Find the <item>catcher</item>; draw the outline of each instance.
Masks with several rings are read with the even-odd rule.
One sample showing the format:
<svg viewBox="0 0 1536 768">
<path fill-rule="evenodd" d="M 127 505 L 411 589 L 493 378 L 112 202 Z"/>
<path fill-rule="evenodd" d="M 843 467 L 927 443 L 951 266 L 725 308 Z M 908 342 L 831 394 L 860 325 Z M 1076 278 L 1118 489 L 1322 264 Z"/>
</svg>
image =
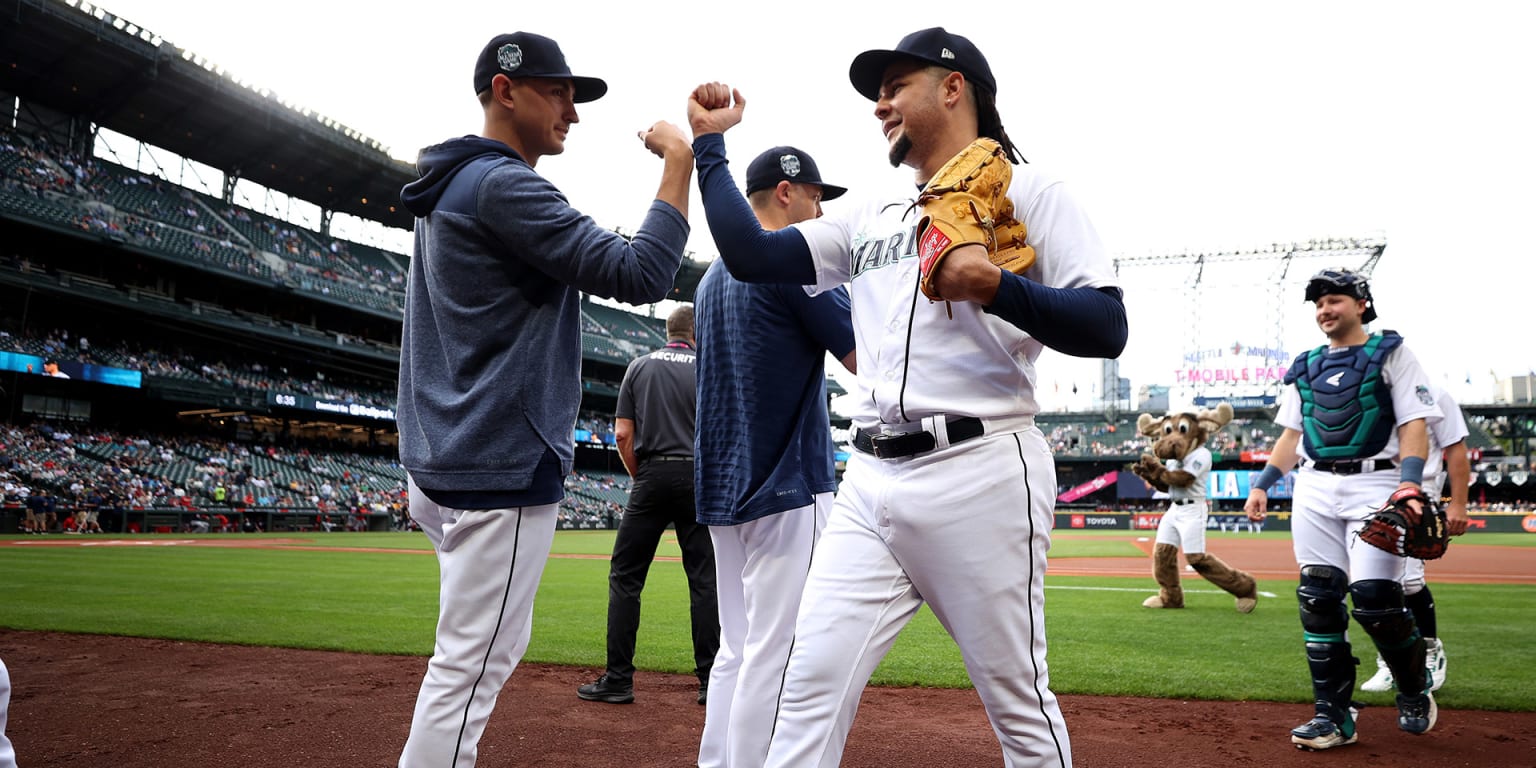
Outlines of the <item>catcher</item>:
<svg viewBox="0 0 1536 768">
<path fill-rule="evenodd" d="M 1402 580 L 1410 550 L 1431 557 L 1445 525 L 1420 491 L 1428 449 L 1427 422 L 1441 419 L 1428 377 L 1399 335 L 1390 331 L 1370 335 L 1364 328 L 1377 314 L 1366 277 L 1345 269 L 1328 269 L 1315 274 L 1306 285 L 1306 300 L 1314 304 L 1316 320 L 1329 343 L 1298 356 L 1286 375 L 1276 420 L 1284 429 L 1262 474 L 1254 481 L 1245 509 L 1251 520 L 1265 517 L 1268 488 L 1300 462 L 1295 484 L 1291 523 L 1294 552 L 1301 572 L 1298 595 L 1307 659 L 1315 697 L 1314 718 L 1291 731 L 1291 742 L 1303 749 L 1326 749 L 1354 743 L 1358 739 L 1353 702 L 1357 662 L 1347 635 L 1346 594 L 1353 604 L 1352 614 L 1370 637 L 1398 685 L 1398 727 L 1407 733 L 1422 734 L 1434 727 L 1438 714 L 1426 671 L 1426 642 L 1405 602 Z"/>
<path fill-rule="evenodd" d="M 1171 414 L 1160 419 L 1144 412 L 1137 420 L 1138 434 L 1154 440 L 1151 453 L 1142 455 L 1132 471 L 1156 489 L 1170 494 L 1170 505 L 1159 524 L 1153 554 L 1153 574 L 1159 586 L 1159 593 L 1145 600 L 1142 605 L 1149 608 L 1183 608 L 1184 598 L 1177 556 L 1182 545 L 1187 563 L 1204 578 L 1234 596 L 1236 610 L 1241 613 L 1252 613 L 1257 603 L 1256 581 L 1250 574 L 1232 568 L 1215 555 L 1205 551 L 1205 536 L 1208 513 L 1206 498 L 1206 479 L 1212 464 L 1212 454 L 1205 444 L 1209 438 L 1232 420 L 1234 412 L 1228 403 L 1220 403 L 1217 408 L 1193 413 Z"/>
</svg>

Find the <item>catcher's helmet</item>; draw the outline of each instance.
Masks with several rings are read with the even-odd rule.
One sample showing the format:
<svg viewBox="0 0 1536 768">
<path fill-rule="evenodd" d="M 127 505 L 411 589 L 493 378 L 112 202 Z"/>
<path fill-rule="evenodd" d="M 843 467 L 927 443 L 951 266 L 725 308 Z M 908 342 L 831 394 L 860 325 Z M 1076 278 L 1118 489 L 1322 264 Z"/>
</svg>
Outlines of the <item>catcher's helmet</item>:
<svg viewBox="0 0 1536 768">
<path fill-rule="evenodd" d="M 1323 295 L 1338 294 L 1367 301 L 1362 317 L 1362 323 L 1369 323 L 1375 320 L 1377 316 L 1368 281 L 1365 276 L 1346 268 L 1324 269 L 1312 276 L 1307 284 L 1305 298 L 1307 302 L 1314 303 Z"/>
</svg>

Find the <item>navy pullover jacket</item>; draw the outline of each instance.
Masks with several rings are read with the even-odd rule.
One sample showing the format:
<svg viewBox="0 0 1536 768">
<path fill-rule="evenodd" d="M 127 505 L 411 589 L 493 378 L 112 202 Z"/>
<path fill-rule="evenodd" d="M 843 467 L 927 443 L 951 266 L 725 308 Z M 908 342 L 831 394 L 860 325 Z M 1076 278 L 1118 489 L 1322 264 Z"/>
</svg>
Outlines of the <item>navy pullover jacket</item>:
<svg viewBox="0 0 1536 768">
<path fill-rule="evenodd" d="M 416 217 L 414 254 L 410 264 L 403 329 L 397 415 L 402 463 L 420 488 L 452 492 L 500 492 L 528 489 L 541 457 L 558 456 L 562 476 L 570 471 L 574 452 L 573 430 L 581 394 L 580 291 L 639 305 L 665 299 L 673 284 L 690 229 L 684 216 L 669 204 L 654 200 L 632 243 L 572 208 L 562 193 L 503 142 L 469 135 L 421 150 L 417 164 L 422 177 L 403 188 L 401 201 Z"/>
</svg>

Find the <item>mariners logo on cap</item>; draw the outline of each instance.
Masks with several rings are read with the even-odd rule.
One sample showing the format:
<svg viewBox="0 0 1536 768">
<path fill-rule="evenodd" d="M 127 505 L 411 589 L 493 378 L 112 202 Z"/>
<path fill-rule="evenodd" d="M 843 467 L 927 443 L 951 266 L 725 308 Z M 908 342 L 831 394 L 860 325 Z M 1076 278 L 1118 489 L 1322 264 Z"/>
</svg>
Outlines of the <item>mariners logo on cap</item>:
<svg viewBox="0 0 1536 768">
<path fill-rule="evenodd" d="M 498 64 L 503 71 L 509 72 L 515 71 L 521 64 L 523 60 L 523 54 L 520 47 L 516 44 L 509 43 L 498 48 L 497 58 Z"/>
<path fill-rule="evenodd" d="M 788 177 L 796 177 L 801 171 L 801 165 L 798 157 L 793 154 L 787 154 L 780 157 L 780 168 Z"/>
</svg>

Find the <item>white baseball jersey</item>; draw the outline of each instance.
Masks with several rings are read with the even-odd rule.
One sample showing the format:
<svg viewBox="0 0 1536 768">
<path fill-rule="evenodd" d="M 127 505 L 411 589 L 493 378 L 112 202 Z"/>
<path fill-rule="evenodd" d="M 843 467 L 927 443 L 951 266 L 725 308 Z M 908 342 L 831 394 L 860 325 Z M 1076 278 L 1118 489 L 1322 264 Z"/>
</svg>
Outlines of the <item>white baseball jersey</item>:
<svg viewBox="0 0 1536 768">
<path fill-rule="evenodd" d="M 1169 485 L 1169 499 L 1174 502 L 1195 500 L 1204 501 L 1206 497 L 1208 476 L 1213 464 L 1212 454 L 1208 448 L 1202 445 L 1189 453 L 1183 460 L 1171 459 L 1164 463 L 1168 470 L 1187 472 L 1194 476 L 1194 480 L 1188 487 Z"/>
<path fill-rule="evenodd" d="M 920 291 L 915 229 L 919 216 L 909 205 L 917 190 L 907 185 L 903 202 L 867 200 L 823 217 L 792 225 L 807 239 L 816 267 L 815 293 L 849 282 L 858 357 L 858 380 L 862 393 L 852 419 L 856 427 L 909 422 L 937 413 L 992 418 L 1037 413 L 1035 361 L 1043 347 L 1028 334 L 969 302 L 952 302 L 953 319 L 947 316 L 945 302 L 930 302 Z M 1009 196 L 1028 229 L 1027 241 L 1041 255 L 1024 276 L 1043 285 L 1061 288 L 1118 286 L 1117 278 L 1095 229 L 1062 185 L 1030 165 L 1015 166 Z"/>
</svg>

